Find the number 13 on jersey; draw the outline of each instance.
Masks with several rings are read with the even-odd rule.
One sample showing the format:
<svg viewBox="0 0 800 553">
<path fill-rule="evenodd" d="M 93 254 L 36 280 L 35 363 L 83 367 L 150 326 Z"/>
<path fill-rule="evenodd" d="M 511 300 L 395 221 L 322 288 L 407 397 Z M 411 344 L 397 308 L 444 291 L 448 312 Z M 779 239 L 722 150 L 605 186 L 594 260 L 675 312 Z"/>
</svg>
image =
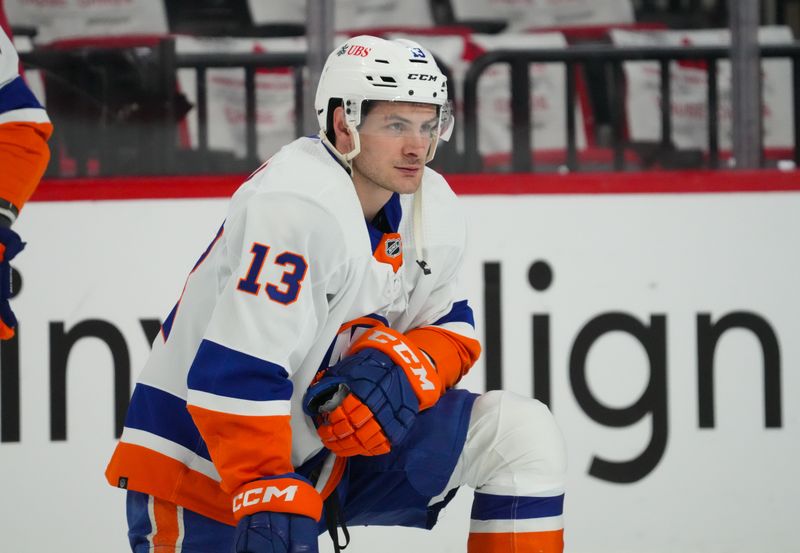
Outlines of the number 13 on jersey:
<svg viewBox="0 0 800 553">
<path fill-rule="evenodd" d="M 303 256 L 290 251 L 284 251 L 272 259 L 273 264 L 286 267 L 282 274 L 280 282 L 276 285 L 268 282 L 265 283 L 264 290 L 266 294 L 271 300 L 287 305 L 296 301 L 302 286 L 302 282 L 306 275 L 308 266 Z M 240 279 L 237 286 L 237 290 L 258 296 L 261 287 L 259 277 L 270 251 L 270 247 L 254 241 L 251 250 L 252 260 L 246 275 Z"/>
</svg>

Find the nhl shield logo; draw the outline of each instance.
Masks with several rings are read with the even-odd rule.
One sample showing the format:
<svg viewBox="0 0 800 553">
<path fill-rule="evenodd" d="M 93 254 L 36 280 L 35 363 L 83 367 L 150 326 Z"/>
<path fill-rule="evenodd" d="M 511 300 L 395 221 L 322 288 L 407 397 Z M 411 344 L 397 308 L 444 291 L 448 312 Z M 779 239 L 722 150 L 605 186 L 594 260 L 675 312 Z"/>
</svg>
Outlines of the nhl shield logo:
<svg viewBox="0 0 800 553">
<path fill-rule="evenodd" d="M 378 245 L 374 249 L 373 254 L 376 260 L 390 265 L 396 274 L 403 263 L 403 256 L 401 235 L 398 233 L 386 233 L 383 237 Z"/>
<path fill-rule="evenodd" d="M 401 253 L 402 247 L 400 238 L 394 238 L 386 240 L 385 245 L 385 250 L 387 257 L 392 258 L 398 257 Z"/>
</svg>

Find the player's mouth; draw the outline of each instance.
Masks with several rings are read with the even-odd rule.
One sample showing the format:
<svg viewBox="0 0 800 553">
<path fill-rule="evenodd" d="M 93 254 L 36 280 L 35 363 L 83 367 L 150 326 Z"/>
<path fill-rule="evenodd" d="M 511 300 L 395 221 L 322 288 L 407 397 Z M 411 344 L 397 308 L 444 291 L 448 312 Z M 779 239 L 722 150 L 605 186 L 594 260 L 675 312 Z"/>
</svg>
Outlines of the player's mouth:
<svg viewBox="0 0 800 553">
<path fill-rule="evenodd" d="M 406 176 L 417 176 L 420 172 L 422 168 L 419 166 L 396 166 L 395 168 L 402 174 Z"/>
</svg>

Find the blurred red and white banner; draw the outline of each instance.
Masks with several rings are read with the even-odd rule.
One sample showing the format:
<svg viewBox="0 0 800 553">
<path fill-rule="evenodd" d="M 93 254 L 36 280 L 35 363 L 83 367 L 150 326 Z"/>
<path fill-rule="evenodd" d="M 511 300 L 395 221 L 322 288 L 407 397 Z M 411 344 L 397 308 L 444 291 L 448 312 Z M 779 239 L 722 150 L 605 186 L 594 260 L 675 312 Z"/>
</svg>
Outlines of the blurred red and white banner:
<svg viewBox="0 0 800 553">
<path fill-rule="evenodd" d="M 96 37 L 110 37 L 146 34 L 151 35 L 166 34 L 168 30 L 167 18 L 163 0 L 4 0 L 5 9 L 11 25 L 21 25 L 33 27 L 37 30 L 37 42 L 46 43 L 62 39 Z"/>
</svg>

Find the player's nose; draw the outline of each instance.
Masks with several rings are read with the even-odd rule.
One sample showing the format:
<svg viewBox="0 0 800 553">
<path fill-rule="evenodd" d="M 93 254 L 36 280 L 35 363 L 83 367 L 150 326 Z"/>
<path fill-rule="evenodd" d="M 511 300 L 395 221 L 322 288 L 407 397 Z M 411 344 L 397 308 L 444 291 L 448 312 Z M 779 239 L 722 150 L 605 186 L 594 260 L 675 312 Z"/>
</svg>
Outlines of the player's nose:
<svg viewBox="0 0 800 553">
<path fill-rule="evenodd" d="M 419 133 L 412 133 L 406 137 L 403 146 L 403 153 L 408 156 L 421 157 L 426 153 L 430 143 L 430 139 L 427 137 Z"/>
</svg>

